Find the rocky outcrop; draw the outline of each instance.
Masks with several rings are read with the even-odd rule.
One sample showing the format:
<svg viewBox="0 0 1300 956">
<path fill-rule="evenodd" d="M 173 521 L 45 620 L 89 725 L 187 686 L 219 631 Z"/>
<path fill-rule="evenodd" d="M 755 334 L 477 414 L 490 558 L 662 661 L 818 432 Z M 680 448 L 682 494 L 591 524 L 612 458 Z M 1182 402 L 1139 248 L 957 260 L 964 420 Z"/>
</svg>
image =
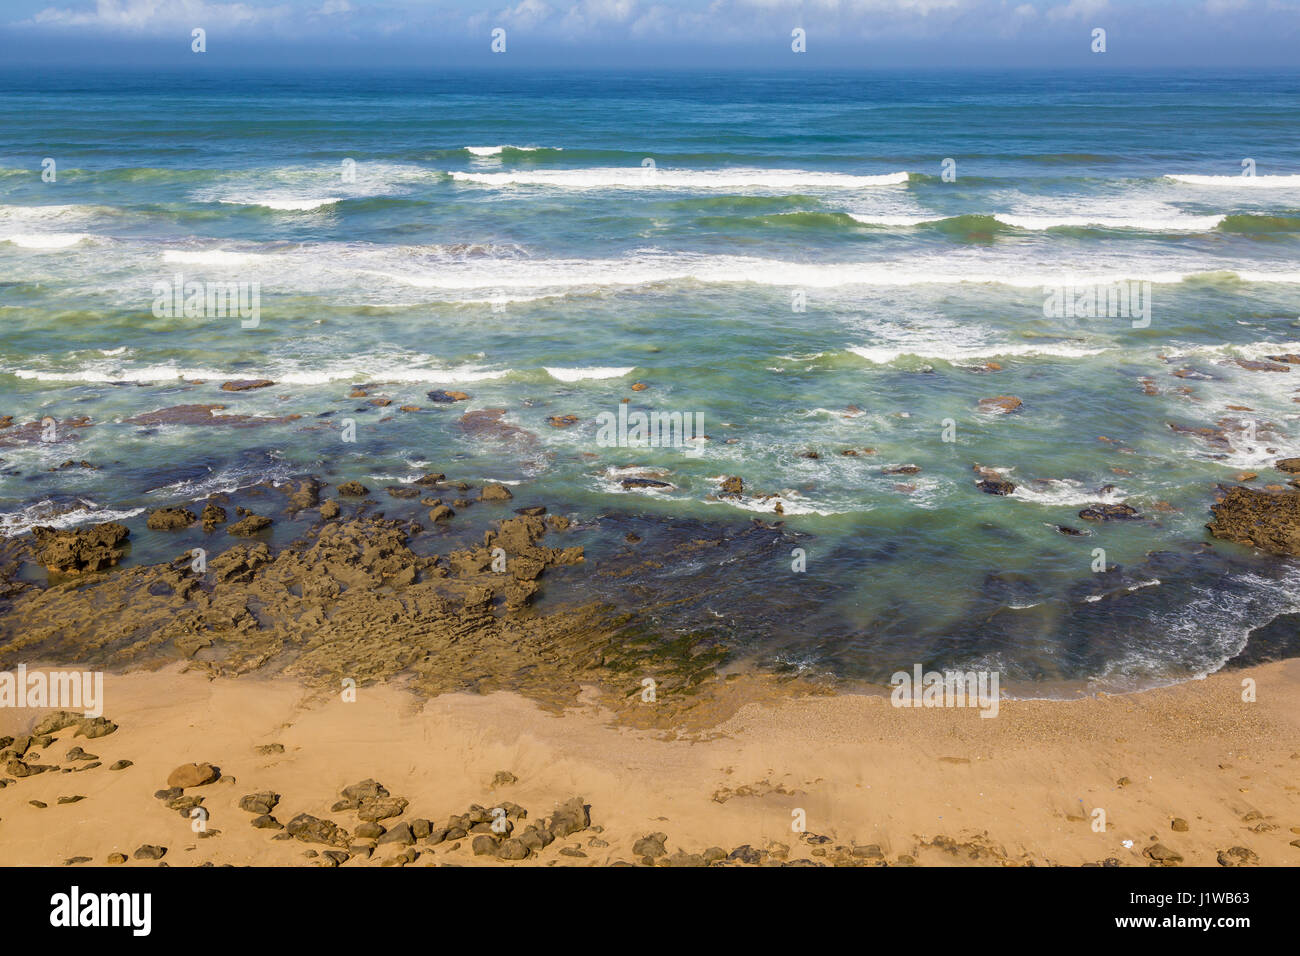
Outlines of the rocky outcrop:
<svg viewBox="0 0 1300 956">
<path fill-rule="evenodd" d="M 147 527 L 152 530 L 171 530 L 188 527 L 197 520 L 197 516 L 186 508 L 178 507 L 163 507 L 155 510 L 149 514 L 146 523 Z"/>
<path fill-rule="evenodd" d="M 1300 557 L 1300 492 L 1276 492 L 1258 491 L 1242 487 L 1232 487 L 1222 500 L 1210 507 L 1215 518 L 1205 526 L 1215 537 L 1258 548 L 1272 554 L 1291 557 Z"/>
<path fill-rule="evenodd" d="M 129 536 L 129 531 L 123 524 L 108 522 L 87 528 L 63 530 L 47 527 L 38 527 L 33 529 L 38 560 L 47 569 L 65 574 L 101 571 L 117 564 L 125 554 L 123 546 Z"/>
</svg>

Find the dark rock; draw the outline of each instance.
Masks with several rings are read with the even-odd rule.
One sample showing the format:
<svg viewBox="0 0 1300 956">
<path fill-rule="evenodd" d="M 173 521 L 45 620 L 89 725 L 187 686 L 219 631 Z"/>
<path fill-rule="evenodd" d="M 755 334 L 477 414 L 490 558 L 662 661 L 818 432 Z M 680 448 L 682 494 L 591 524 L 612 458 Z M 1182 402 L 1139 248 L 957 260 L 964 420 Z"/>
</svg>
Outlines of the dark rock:
<svg viewBox="0 0 1300 956">
<path fill-rule="evenodd" d="M 397 844 L 408 846 L 417 841 L 408 823 L 402 822 L 385 832 L 376 840 L 380 844 Z"/>
<path fill-rule="evenodd" d="M 498 841 L 489 835 L 485 834 L 474 837 L 471 845 L 474 856 L 489 855 L 496 855 L 498 847 Z"/>
<path fill-rule="evenodd" d="M 258 389 L 271 386 L 275 384 L 273 381 L 264 379 L 255 379 L 251 380 L 239 380 L 226 382 L 221 385 L 221 390 L 232 392 L 238 392 Z"/>
<path fill-rule="evenodd" d="M 998 495 L 1003 496 L 1012 494 L 1016 486 L 1011 482 L 1007 480 L 999 478 L 995 479 L 992 478 L 979 481 L 975 484 L 980 490 L 987 494 Z"/>
<path fill-rule="evenodd" d="M 471 397 L 467 394 L 460 391 L 436 389 L 428 392 L 427 396 L 431 402 L 448 404 L 460 401 L 465 401 Z"/>
<path fill-rule="evenodd" d="M 653 479 L 634 477 L 629 477 L 621 479 L 621 486 L 626 489 L 641 488 L 669 488 L 674 487 L 669 483 Z"/>
<path fill-rule="evenodd" d="M 755 865 L 761 862 L 762 856 L 760 851 L 747 844 L 736 848 L 728 855 L 728 859 L 734 860 L 743 863 Z"/>
<path fill-rule="evenodd" d="M 1259 858 L 1254 852 L 1247 848 L 1239 846 L 1235 846 L 1225 850 L 1218 851 L 1217 860 L 1220 865 L 1226 867 L 1259 866 Z"/>
<path fill-rule="evenodd" d="M 582 797 L 575 797 L 558 806 L 550 818 L 547 828 L 558 838 L 564 837 L 587 828 L 590 824 L 589 808 L 584 804 Z"/>
<path fill-rule="evenodd" d="M 1079 512 L 1079 517 L 1091 521 L 1124 520 L 1135 520 L 1141 518 L 1141 514 L 1129 505 L 1121 503 L 1122 504 L 1095 504 L 1087 507 Z"/>
<path fill-rule="evenodd" d="M 315 843 L 344 847 L 348 846 L 347 833 L 331 821 L 315 817 L 305 813 L 300 813 L 287 824 L 288 835 L 302 842 Z"/>
<path fill-rule="evenodd" d="M 636 856 L 655 858 L 665 856 L 667 852 L 665 845 L 668 836 L 661 832 L 656 832 L 636 841 L 633 846 L 633 852 Z"/>
<path fill-rule="evenodd" d="M 167 848 L 162 846 L 145 844 L 139 847 L 133 854 L 133 858 L 139 860 L 159 860 L 166 854 Z"/>
<path fill-rule="evenodd" d="M 272 791 L 263 791 L 242 796 L 238 804 L 240 809 L 253 814 L 269 814 L 278 804 L 280 795 Z"/>
</svg>

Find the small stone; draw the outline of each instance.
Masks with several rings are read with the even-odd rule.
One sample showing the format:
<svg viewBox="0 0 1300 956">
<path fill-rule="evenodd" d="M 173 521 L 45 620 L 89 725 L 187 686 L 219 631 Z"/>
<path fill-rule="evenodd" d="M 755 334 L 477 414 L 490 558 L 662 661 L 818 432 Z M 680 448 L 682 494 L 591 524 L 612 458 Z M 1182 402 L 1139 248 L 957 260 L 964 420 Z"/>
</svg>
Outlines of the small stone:
<svg viewBox="0 0 1300 956">
<path fill-rule="evenodd" d="M 133 854 L 133 858 L 139 860 L 159 860 L 166 854 L 167 848 L 162 846 L 145 844 L 139 847 Z"/>
<path fill-rule="evenodd" d="M 1174 818 L 1171 823 L 1171 829 L 1175 832 L 1188 832 L 1190 828 L 1188 822 L 1182 818 Z"/>
</svg>

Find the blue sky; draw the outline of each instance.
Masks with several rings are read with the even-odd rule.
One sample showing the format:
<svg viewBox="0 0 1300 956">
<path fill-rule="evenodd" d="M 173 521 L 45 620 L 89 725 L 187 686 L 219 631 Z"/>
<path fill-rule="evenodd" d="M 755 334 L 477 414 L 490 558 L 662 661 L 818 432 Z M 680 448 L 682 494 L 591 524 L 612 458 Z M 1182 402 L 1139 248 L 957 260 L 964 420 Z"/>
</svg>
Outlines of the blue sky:
<svg viewBox="0 0 1300 956">
<path fill-rule="evenodd" d="M 160 67 L 185 64 L 193 27 L 207 30 L 206 65 L 574 67 L 874 67 L 1103 66 L 1111 68 L 1300 66 L 1300 0 L 516 0 L 496 3 L 461 0 L 5 0 L 0 7 L 0 61 L 13 65 L 129 64 Z M 1089 50 L 1094 27 L 1107 30 L 1105 61 Z M 506 30 L 506 53 L 492 55 L 489 34 L 495 27 Z M 790 50 L 792 28 L 806 30 L 807 53 L 796 56 Z"/>
</svg>

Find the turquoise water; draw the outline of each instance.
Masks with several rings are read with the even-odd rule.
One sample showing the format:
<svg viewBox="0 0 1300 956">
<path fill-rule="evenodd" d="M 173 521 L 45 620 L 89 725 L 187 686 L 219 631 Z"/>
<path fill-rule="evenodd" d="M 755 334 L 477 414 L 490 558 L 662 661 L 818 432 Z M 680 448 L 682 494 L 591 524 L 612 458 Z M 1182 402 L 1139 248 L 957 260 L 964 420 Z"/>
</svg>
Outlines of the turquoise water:
<svg viewBox="0 0 1300 956">
<path fill-rule="evenodd" d="M 786 77 L 741 74 L 89 75 L 0 77 L 0 412 L 22 422 L 90 416 L 93 426 L 0 447 L 0 524 L 7 533 L 121 517 L 141 532 L 139 557 L 177 549 L 148 543 L 141 510 L 303 474 L 401 483 L 434 468 L 468 481 L 501 480 L 588 518 L 588 553 L 615 559 L 631 529 L 652 545 L 697 533 L 739 536 L 728 554 L 647 570 L 632 599 L 695 589 L 705 596 L 655 620 L 670 632 L 705 626 L 758 662 L 871 679 L 914 664 L 999 667 L 1009 679 L 1128 687 L 1213 671 L 1242 647 L 1250 629 L 1300 605 L 1295 566 L 1204 541 L 1215 486 L 1249 470 L 1279 482 L 1271 462 L 1295 454 L 1300 372 L 1254 371 L 1236 363 L 1300 349 L 1300 75 L 856 74 Z M 628 409 L 699 415 L 706 438 L 679 447 L 613 448 L 599 442 L 597 417 Z M 179 282 L 242 283 L 259 294 L 257 327 L 242 328 L 240 315 L 155 315 L 156 286 Z M 1045 315 L 1046 288 L 1124 283 L 1149 296 L 1149 318 Z M 200 402 L 275 421 L 242 426 L 130 423 L 144 412 Z M 1088 503 L 1125 501 L 1144 519 L 1091 525 L 1077 515 Z M 975 486 L 977 463 L 1016 483 L 1012 496 L 983 495 Z M 514 430 L 465 428 L 463 413 L 490 407 Z M 745 543 L 752 519 L 783 522 L 780 541 Z M 223 380 L 267 377 L 276 386 L 238 394 L 220 391 Z M 1008 394 L 1024 403 L 1009 415 L 980 410 L 979 400 Z M 452 405 L 430 402 L 430 389 L 464 390 L 471 399 Z M 358 383 L 393 403 L 381 408 L 347 396 Z M 717 498 L 721 477 L 742 476 L 742 496 Z M 1214 441 L 1171 430 L 1170 424 L 1222 430 Z M 624 488 L 627 476 L 664 481 L 668 487 Z M 101 468 L 49 471 L 71 457 Z M 792 572 L 793 548 L 804 548 L 808 570 Z M 355 420 L 357 441 L 341 441 L 342 419 Z M 41 180 L 44 158 L 56 161 L 56 181 Z M 1111 572 L 1093 574 L 1097 547 Z"/>
</svg>

